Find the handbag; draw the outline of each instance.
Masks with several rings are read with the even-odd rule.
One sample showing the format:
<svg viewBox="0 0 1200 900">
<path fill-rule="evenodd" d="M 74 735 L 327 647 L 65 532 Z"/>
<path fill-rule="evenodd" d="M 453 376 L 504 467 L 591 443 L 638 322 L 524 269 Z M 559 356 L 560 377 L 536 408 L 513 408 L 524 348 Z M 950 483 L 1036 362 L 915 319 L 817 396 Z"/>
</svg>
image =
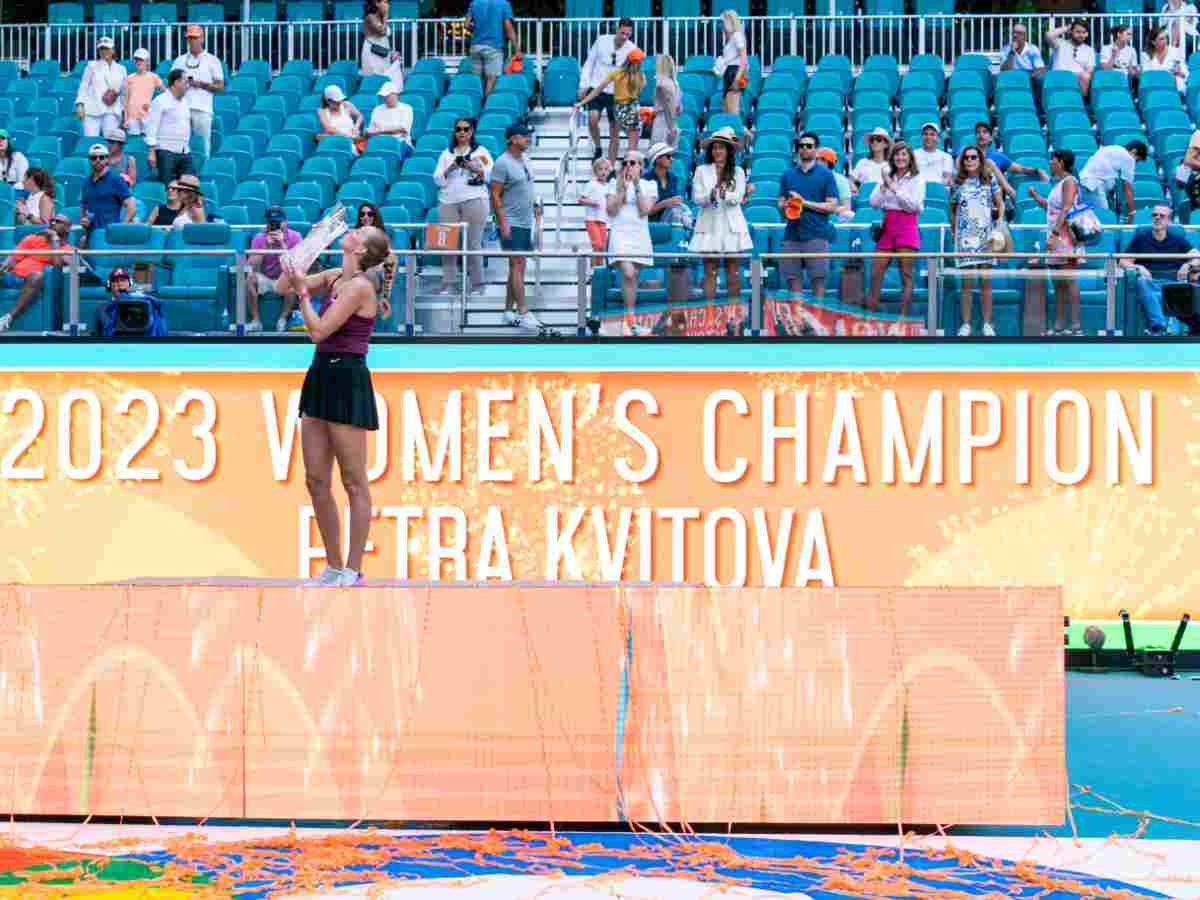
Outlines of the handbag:
<svg viewBox="0 0 1200 900">
<path fill-rule="evenodd" d="M 1076 201 L 1066 215 L 1066 223 L 1076 244 L 1086 245 L 1093 244 L 1100 240 L 1102 232 L 1102 225 L 1091 205 L 1080 201 L 1077 196 Z"/>
<path fill-rule="evenodd" d="M 392 52 L 390 46 L 384 45 L 380 45 L 372 42 L 368 44 L 369 51 L 376 56 L 383 58 L 389 58 Z"/>
</svg>

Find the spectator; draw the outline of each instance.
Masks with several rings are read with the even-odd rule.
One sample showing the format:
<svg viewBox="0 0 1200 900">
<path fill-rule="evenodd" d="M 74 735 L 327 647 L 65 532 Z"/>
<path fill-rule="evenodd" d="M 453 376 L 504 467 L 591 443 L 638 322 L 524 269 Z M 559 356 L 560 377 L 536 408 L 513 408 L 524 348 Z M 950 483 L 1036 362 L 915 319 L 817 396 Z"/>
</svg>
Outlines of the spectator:
<svg viewBox="0 0 1200 900">
<path fill-rule="evenodd" d="M 182 207 L 177 183 L 173 182 L 166 187 L 167 197 L 167 202 L 155 206 L 148 215 L 146 223 L 151 226 L 172 226 L 179 214 Z"/>
<path fill-rule="evenodd" d="M 1111 29 L 1112 42 L 1101 49 L 1100 68 L 1122 71 L 1129 80 L 1131 89 L 1136 93 L 1136 79 L 1140 71 L 1140 63 L 1138 51 L 1131 43 L 1132 31 L 1128 25 L 1118 24 Z"/>
<path fill-rule="evenodd" d="M 1001 63 L 1001 70 L 1015 70 L 1028 72 L 1037 92 L 1039 92 L 1040 80 L 1047 70 L 1039 47 L 1028 42 L 1028 32 L 1025 24 L 1015 24 L 1012 30 L 1010 46 Z"/>
<path fill-rule="evenodd" d="M 382 85 L 377 93 L 384 99 L 383 104 L 376 106 L 373 111 L 366 132 L 368 138 L 378 135 L 391 135 L 402 141 L 401 161 L 407 159 L 413 151 L 411 134 L 414 116 L 412 106 L 398 100 L 399 91 L 394 84 L 389 81 Z"/>
<path fill-rule="evenodd" d="M 508 272 L 504 318 L 506 324 L 533 330 L 539 330 L 543 325 L 528 307 L 525 296 L 526 254 L 533 250 L 533 225 L 534 181 L 525 157 L 529 144 L 530 128 L 522 123 L 515 123 L 506 129 L 507 149 L 494 163 L 490 184 L 491 205 L 495 215 L 503 250 L 517 254 L 508 258 Z"/>
<path fill-rule="evenodd" d="M 98 58 L 88 63 L 81 80 L 76 99 L 76 114 L 83 124 L 83 136 L 88 137 L 98 137 L 110 128 L 119 127 L 122 119 L 122 89 L 127 74 L 125 68 L 114 59 L 114 43 L 112 38 L 107 36 L 98 38 L 97 49 Z"/>
<path fill-rule="evenodd" d="M 149 111 L 150 104 L 156 92 L 165 90 L 165 86 L 159 76 L 149 69 L 150 55 L 148 49 L 140 48 L 133 53 L 136 70 L 125 79 L 123 100 L 125 117 L 124 127 L 127 134 L 138 136 L 143 135 L 145 118 Z"/>
<path fill-rule="evenodd" d="M 360 204 L 357 212 L 355 228 L 370 227 L 375 227 L 387 232 L 387 226 L 379 209 L 374 203 L 367 202 Z"/>
<path fill-rule="evenodd" d="M 674 147 L 678 144 L 679 132 L 676 120 L 682 109 L 682 93 L 678 85 L 676 63 L 669 54 L 660 54 L 655 57 L 655 116 L 651 134 L 651 143 L 664 143 Z"/>
<path fill-rule="evenodd" d="M 439 188 L 438 216 L 440 224 L 460 224 L 460 245 L 469 251 L 479 251 L 482 246 L 482 233 L 488 218 L 488 180 L 495 164 L 488 150 L 476 141 L 475 133 L 476 121 L 471 118 L 460 118 L 455 124 L 448 148 L 441 153 L 434 172 L 434 182 Z M 443 291 L 454 292 L 458 287 L 458 257 L 451 255 L 442 257 Z M 474 254 L 466 259 L 471 292 L 483 291 L 482 257 Z"/>
<path fill-rule="evenodd" d="M 490 94 L 503 66 L 505 40 L 507 35 L 513 57 L 519 55 L 520 50 L 513 24 L 513 13 L 509 0 L 472 0 L 468 9 L 468 24 L 471 29 L 471 41 L 469 54 L 474 73 L 483 79 L 485 97 Z"/>
<path fill-rule="evenodd" d="M 1056 183 L 1047 198 L 1043 199 L 1032 185 L 1028 189 L 1031 197 L 1047 211 L 1046 264 L 1063 270 L 1063 274 L 1054 277 L 1055 297 L 1055 327 L 1046 332 L 1046 336 L 1083 334 L 1080 322 L 1080 304 L 1078 282 L 1068 271 L 1079 265 L 1082 251 L 1076 244 L 1067 222 L 1067 213 L 1074 205 L 1078 195 L 1078 182 L 1073 174 L 1074 154 L 1065 148 L 1052 151 L 1050 161 L 1052 178 Z M 1069 311 L 1072 327 L 1067 328 L 1064 321 Z"/>
<path fill-rule="evenodd" d="M 201 224 L 207 221 L 207 215 L 203 200 L 203 196 L 198 177 L 192 174 L 184 174 L 174 183 L 179 203 L 179 210 L 172 224 L 173 228 L 180 229 L 189 224 Z"/>
<path fill-rule="evenodd" d="M 996 169 L 993 173 L 1005 195 L 1015 201 L 1016 193 L 1006 177 L 1010 171 L 1015 175 L 1031 175 L 1045 182 L 1049 177 L 1042 169 L 1017 163 L 993 147 L 993 131 L 990 123 L 980 122 L 975 125 L 976 146 L 984 153 L 986 160 Z"/>
<path fill-rule="evenodd" d="M 1138 270 L 1137 287 L 1139 302 L 1148 322 L 1147 335 L 1165 336 L 1168 332 L 1168 322 L 1163 310 L 1163 285 L 1176 280 L 1181 261 L 1186 268 L 1189 261 L 1165 259 L 1141 258 L 1161 254 L 1196 255 L 1200 252 L 1193 247 L 1183 234 L 1168 230 L 1173 215 L 1170 206 L 1163 202 L 1152 207 L 1152 227 L 1138 229 L 1125 250 L 1130 255 L 1121 259 L 1120 264 L 1123 268 Z"/>
<path fill-rule="evenodd" d="M 612 166 L 606 156 L 592 161 L 593 177 L 579 194 L 578 201 L 585 208 L 584 223 L 593 251 L 598 254 L 606 253 L 608 242 L 608 221 L 607 206 L 608 184 Z M 599 268 L 606 264 L 603 256 L 593 256 L 593 268 Z"/>
<path fill-rule="evenodd" d="M 837 170 L 838 154 L 834 149 L 827 147 L 820 147 L 817 152 L 817 159 L 829 168 L 834 178 L 838 193 L 838 208 L 837 213 L 839 221 L 845 223 L 853 220 L 852 195 L 852 189 L 848 178 Z"/>
<path fill-rule="evenodd" d="M 684 187 L 681 183 L 681 179 L 670 171 L 674 156 L 674 147 L 664 143 L 655 143 L 648 148 L 646 163 L 650 170 L 643 172 L 643 179 L 655 182 L 656 192 L 656 201 L 651 210 L 649 218 L 651 222 L 663 222 L 690 228 L 691 222 L 690 210 L 684 205 L 682 197 Z"/>
<path fill-rule="evenodd" d="M 108 149 L 101 143 L 91 145 L 88 154 L 92 174 L 84 183 L 82 191 L 81 214 L 81 223 L 87 240 L 94 230 L 117 222 L 132 223 L 136 209 L 128 183 L 108 167 Z"/>
<path fill-rule="evenodd" d="M 939 146 L 940 130 L 936 122 L 927 122 L 922 127 L 922 147 L 913 152 L 921 177 L 926 182 L 936 182 L 949 186 L 955 179 L 956 169 L 953 157 Z"/>
<path fill-rule="evenodd" d="M 1181 48 L 1169 45 L 1167 31 L 1161 27 L 1156 27 L 1149 33 L 1147 50 L 1143 60 L 1143 72 L 1159 70 L 1169 72 L 1174 76 L 1177 89 L 1181 94 L 1186 94 L 1187 88 L 1188 70 Z"/>
<path fill-rule="evenodd" d="M 1071 23 L 1048 31 L 1045 36 L 1046 41 L 1055 47 L 1053 69 L 1072 72 L 1076 74 L 1081 93 L 1085 99 L 1088 97 L 1095 66 L 1095 52 L 1088 43 L 1088 26 L 1084 19 L 1075 19 Z"/>
<path fill-rule="evenodd" d="M 387 74 L 391 65 L 399 59 L 399 53 L 391 49 L 389 18 L 389 0 L 365 0 L 363 29 L 364 37 L 360 55 L 360 74 L 364 77 L 371 75 L 382 75 Z"/>
<path fill-rule="evenodd" d="M 169 185 L 185 174 L 195 174 L 195 168 L 190 149 L 193 122 L 187 97 L 188 87 L 185 73 L 178 68 L 169 73 L 167 80 L 167 90 L 155 97 L 151 104 L 144 124 L 145 138 L 148 149 L 147 159 L 149 164 L 156 169 L 159 181 Z"/>
<path fill-rule="evenodd" d="M 897 254 L 901 283 L 901 315 L 907 315 L 912 300 L 914 260 L 906 253 L 916 252 L 921 245 L 917 221 L 925 201 L 925 183 L 920 177 L 911 149 L 907 143 L 901 141 L 892 146 L 888 169 L 884 171 L 882 181 L 869 198 L 871 206 L 884 211 L 882 227 L 875 249 L 880 252 Z M 869 309 L 878 309 L 883 278 L 893 259 L 884 256 L 872 260 L 871 282 L 868 303 Z"/>
<path fill-rule="evenodd" d="M 187 82 L 187 100 L 190 113 L 192 130 L 203 142 L 205 160 L 212 157 L 211 143 L 213 114 L 213 95 L 224 91 L 224 69 L 217 57 L 204 49 L 204 29 L 196 24 L 188 24 L 186 34 L 189 51 L 177 59 L 172 68 L 184 71 Z"/>
<path fill-rule="evenodd" d="M 263 328 L 259 312 L 259 298 L 264 294 L 276 292 L 276 285 L 282 273 L 282 260 L 279 252 L 265 253 L 261 251 L 289 251 L 298 245 L 302 239 L 300 234 L 290 228 L 283 208 L 274 205 L 266 211 L 265 230 L 254 236 L 247 259 L 248 277 L 246 281 L 247 311 L 251 319 L 246 326 L 246 332 L 260 332 Z M 296 307 L 297 298 L 294 292 L 282 293 L 282 305 L 280 315 L 276 323 L 276 331 L 288 331 L 290 313 Z M 237 329 L 235 323 L 230 330 Z"/>
<path fill-rule="evenodd" d="M 609 160 L 614 164 L 617 157 L 620 137 L 614 110 L 614 85 L 608 77 L 614 69 L 624 66 L 630 52 L 636 48 L 632 41 L 633 23 L 631 19 L 624 17 L 619 20 L 617 32 L 612 35 L 600 35 L 592 45 L 582 70 L 578 97 L 582 100 L 592 90 L 599 87 L 600 91 L 588 104 L 588 124 L 593 147 L 593 158 L 597 159 L 602 155 L 599 126 L 601 112 L 608 117 L 610 128 Z"/>
<path fill-rule="evenodd" d="M 0 267 L 1 283 L 4 288 L 19 289 L 19 294 L 12 309 L 0 317 L 0 332 L 8 330 L 42 288 L 44 269 L 49 266 L 62 266 L 66 256 L 56 255 L 43 255 L 46 250 L 54 249 L 73 250 L 71 246 L 65 243 L 71 228 L 71 221 L 64 213 L 57 213 L 51 219 L 46 231 L 28 235 L 21 240 Z"/>
<path fill-rule="evenodd" d="M 355 228 L 375 227 L 387 233 L 387 225 L 378 206 L 368 202 L 360 204 L 357 211 Z M 380 263 L 366 270 L 363 274 L 373 281 L 378 295 L 383 297 L 386 272 L 384 261 Z M 296 329 L 303 327 L 303 319 L 298 311 L 293 311 L 289 323 L 289 328 Z"/>
<path fill-rule="evenodd" d="M 0 128 L 0 180 L 14 186 L 23 184 L 29 166 L 28 161 L 24 154 L 14 148 L 8 131 Z"/>
<path fill-rule="evenodd" d="M 714 254 L 704 260 L 704 294 L 709 301 L 715 300 L 718 263 L 724 258 L 728 298 L 733 302 L 740 302 L 740 258 L 731 254 L 741 254 L 751 249 L 753 245 L 741 207 L 746 191 L 745 171 L 734 163 L 740 143 L 732 127 L 722 127 L 702 144 L 705 151 L 705 163 L 697 168 L 693 180 L 693 201 L 700 209 L 689 248 L 694 253 Z"/>
<path fill-rule="evenodd" d="M 855 193 L 866 183 L 880 183 L 889 167 L 888 162 L 892 140 L 885 128 L 877 127 L 868 134 L 866 139 L 870 156 L 859 160 L 850 173 L 850 181 Z"/>
<path fill-rule="evenodd" d="M 1182 0 L 1168 0 L 1161 9 L 1160 26 L 1168 29 L 1171 46 L 1180 49 L 1186 57 L 1192 52 L 1198 35 L 1196 23 L 1197 17 L 1197 8 L 1193 3 Z"/>
<path fill-rule="evenodd" d="M 1083 201 L 1098 209 L 1110 209 L 1109 193 L 1115 189 L 1117 182 L 1121 182 L 1126 203 L 1127 221 L 1132 222 L 1135 211 L 1133 185 L 1135 178 L 1136 162 L 1148 158 L 1148 149 L 1145 143 L 1135 140 L 1122 147 L 1113 145 L 1101 147 L 1087 162 L 1079 174 L 1080 194 Z"/>
<path fill-rule="evenodd" d="M 18 225 L 46 225 L 52 222 L 54 215 L 55 186 L 51 175 L 45 170 L 39 167 L 32 167 L 27 170 L 24 187 L 28 195 L 17 203 L 15 219 Z"/>
<path fill-rule="evenodd" d="M 741 93 L 748 85 L 748 77 L 749 71 L 747 41 L 739 14 L 731 9 L 726 9 L 720 15 L 724 36 L 724 44 L 721 55 L 716 60 L 714 71 L 723 84 L 723 112 L 740 114 Z"/>
<path fill-rule="evenodd" d="M 646 331 L 634 320 L 639 272 L 642 267 L 654 265 L 652 244 L 649 227 L 649 214 L 657 199 L 657 184 L 642 178 L 643 163 L 641 153 L 635 150 L 626 155 L 621 173 L 612 181 L 607 199 L 607 212 L 611 223 L 609 237 L 610 265 L 620 269 L 626 317 L 626 331 L 633 336 L 641 336 Z"/>
<path fill-rule="evenodd" d="M 601 96 L 603 91 L 610 83 L 613 87 L 613 108 L 616 124 L 611 130 L 610 147 L 610 160 L 615 162 L 619 139 L 619 130 L 623 129 L 627 133 L 628 149 L 626 156 L 637 150 L 640 139 L 642 125 L 640 115 L 639 98 L 647 80 L 640 67 L 646 55 L 640 48 L 632 47 L 625 58 L 625 64 L 610 71 L 601 84 L 593 88 L 580 99 L 573 109 L 573 113 L 586 103 Z"/>
<path fill-rule="evenodd" d="M 990 251 L 994 228 L 1004 209 L 1001 190 L 992 170 L 986 167 L 983 153 L 977 146 L 969 146 L 960 156 L 951 194 L 950 217 L 951 234 L 957 255 L 957 267 L 964 271 L 961 277 L 960 307 L 962 323 L 958 331 L 959 337 L 969 337 L 972 331 L 972 303 L 976 276 L 966 271 L 993 265 L 991 259 L 975 255 Z M 983 321 L 982 334 L 986 337 L 995 337 L 992 313 L 992 286 L 990 278 L 985 275 L 978 277 L 981 309 Z"/>
<path fill-rule="evenodd" d="M 781 249 L 786 253 L 827 253 L 833 232 L 829 216 L 838 211 L 840 204 L 836 182 L 831 171 L 817 161 L 819 138 L 814 132 L 803 132 L 798 141 L 799 161 L 784 172 L 780 180 L 777 205 L 786 222 Z M 793 259 L 780 260 L 780 274 L 786 280 L 790 294 L 800 294 L 802 287 L 802 273 L 807 268 L 814 300 L 823 299 L 829 267 L 828 258 Z"/>
<path fill-rule="evenodd" d="M 354 142 L 358 139 L 361 129 L 363 117 L 359 110 L 347 99 L 341 87 L 332 83 L 324 89 L 318 116 L 323 130 L 317 135 L 318 141 L 324 137 L 336 135 L 348 137 Z M 354 152 L 359 153 L 356 146 Z"/>
<path fill-rule="evenodd" d="M 109 166 L 128 182 L 131 187 L 135 185 L 137 180 L 137 168 L 136 161 L 133 157 L 125 155 L 124 150 L 126 139 L 126 132 L 118 127 L 107 130 L 104 136 L 109 148 Z"/>
</svg>

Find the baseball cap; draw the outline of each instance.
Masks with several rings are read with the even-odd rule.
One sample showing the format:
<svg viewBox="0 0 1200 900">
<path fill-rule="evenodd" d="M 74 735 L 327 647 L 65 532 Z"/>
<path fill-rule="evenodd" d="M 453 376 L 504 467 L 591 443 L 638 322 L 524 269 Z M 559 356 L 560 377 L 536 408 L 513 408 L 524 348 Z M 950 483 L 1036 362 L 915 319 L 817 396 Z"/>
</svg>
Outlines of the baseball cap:
<svg viewBox="0 0 1200 900">
<path fill-rule="evenodd" d="M 133 57 L 136 60 L 140 59 L 149 61 L 150 57 L 150 52 L 145 48 L 139 48 L 134 52 Z"/>
<path fill-rule="evenodd" d="M 96 143 L 89 147 L 88 154 L 89 157 L 101 157 L 108 158 L 109 154 L 108 148 L 104 144 Z"/>
<path fill-rule="evenodd" d="M 515 136 L 522 135 L 530 136 L 533 132 L 531 128 L 526 124 L 517 122 L 507 127 L 505 134 L 506 140 L 510 139 Z"/>
<path fill-rule="evenodd" d="M 269 207 L 266 211 L 265 218 L 266 223 L 272 225 L 281 224 L 285 221 L 286 217 L 284 210 L 279 205 Z"/>
<path fill-rule="evenodd" d="M 97 41 L 97 49 L 104 48 L 113 49 L 115 46 L 113 39 L 108 36 L 102 36 Z"/>
<path fill-rule="evenodd" d="M 188 24 L 186 31 L 186 38 L 204 38 L 204 30 L 199 24 Z"/>
<path fill-rule="evenodd" d="M 326 87 L 323 92 L 324 99 L 331 102 L 341 102 L 345 100 L 345 95 L 341 87 L 335 84 L 331 84 Z"/>
<path fill-rule="evenodd" d="M 881 127 L 877 127 L 868 132 L 868 137 L 880 136 L 891 141 L 891 134 L 885 129 Z"/>
<path fill-rule="evenodd" d="M 386 81 L 377 91 L 377 95 L 385 98 L 390 95 L 399 94 L 400 92 L 396 85 L 390 81 Z"/>
<path fill-rule="evenodd" d="M 940 128 L 938 124 L 934 122 L 930 121 L 925 123 L 920 127 L 923 132 L 925 129 L 932 128 L 936 133 L 940 134 Z"/>
<path fill-rule="evenodd" d="M 830 165 L 836 164 L 838 157 L 837 152 L 832 148 L 823 146 L 818 149 L 816 154 L 817 158 Z"/>
</svg>

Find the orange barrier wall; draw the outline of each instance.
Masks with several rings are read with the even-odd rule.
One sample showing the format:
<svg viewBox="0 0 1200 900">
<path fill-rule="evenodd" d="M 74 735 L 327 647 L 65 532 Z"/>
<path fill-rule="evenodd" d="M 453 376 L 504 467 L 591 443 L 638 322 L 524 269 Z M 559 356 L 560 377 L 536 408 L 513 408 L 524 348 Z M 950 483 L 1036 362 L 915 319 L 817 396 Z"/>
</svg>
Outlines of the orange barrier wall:
<svg viewBox="0 0 1200 900">
<path fill-rule="evenodd" d="M 1178 619 L 1199 577 L 1187 547 L 1200 497 L 1197 382 L 1192 374 L 1168 372 L 605 372 L 505 374 L 376 371 L 384 428 L 369 445 L 376 513 L 365 567 L 369 578 L 567 580 L 733 583 L 743 562 L 745 586 L 1061 584 L 1065 612 L 1077 618 L 1115 619 L 1123 607 L 1139 618 Z M 320 542 L 310 518 L 295 414 L 301 372 L 50 372 L 0 373 L 0 583 L 91 583 L 149 575 L 295 577 L 321 571 Z M 942 424 L 914 483 L 908 483 L 886 439 L 899 417 L 911 456 L 934 407 Z M 796 480 L 795 443 L 786 437 L 763 455 L 768 417 L 763 391 L 774 391 L 774 425 L 795 426 L 799 398 L 806 421 L 807 468 Z M 559 473 L 549 438 L 536 453 L 541 472 L 531 470 L 530 440 L 539 402 L 559 439 L 569 434 L 570 472 Z M 451 397 L 457 397 L 461 471 L 434 470 Z M 572 539 L 578 572 L 566 560 L 550 574 L 551 508 L 562 531 L 580 514 Z M 805 543 L 814 514 L 819 514 L 829 576 L 804 581 L 818 546 Z M 429 564 L 434 532 L 449 546 L 462 539 L 462 559 Z M 713 463 L 726 473 L 745 463 L 744 475 L 722 483 L 705 467 L 706 435 L 712 435 Z M 421 466 L 418 437 L 428 446 L 431 466 Z M 1142 461 L 1135 465 L 1128 440 L 1139 441 Z M 933 470 L 934 447 L 942 454 L 940 483 Z M 506 567 L 496 554 L 495 536 L 503 537 Z M 488 480 L 487 465 L 512 481 Z M 739 552 L 737 519 L 746 538 Z"/>
<path fill-rule="evenodd" d="M 457 820 L 766 822 L 1058 824 L 1065 808 L 1064 679 L 1058 589 L 934 590 L 930 589 L 746 590 L 540 586 L 447 586 L 324 591 L 248 584 L 224 586 L 11 587 L 0 591 L 0 812 L 30 813 Z"/>
</svg>

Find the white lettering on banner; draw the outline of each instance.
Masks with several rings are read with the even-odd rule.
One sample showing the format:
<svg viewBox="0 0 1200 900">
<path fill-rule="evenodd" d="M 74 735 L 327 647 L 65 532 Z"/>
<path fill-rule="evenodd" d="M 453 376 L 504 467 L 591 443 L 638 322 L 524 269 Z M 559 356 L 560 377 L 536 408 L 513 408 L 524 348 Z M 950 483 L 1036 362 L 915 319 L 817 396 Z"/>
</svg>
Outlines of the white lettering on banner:
<svg viewBox="0 0 1200 900">
<path fill-rule="evenodd" d="M 717 483 L 735 483 L 745 476 L 749 466 L 745 458 L 740 456 L 735 458 L 732 469 L 721 469 L 718 459 L 717 409 L 724 404 L 730 404 L 739 416 L 748 416 L 749 407 L 744 397 L 734 390 L 722 389 L 709 394 L 704 406 L 703 415 L 703 461 L 706 473 L 710 479 Z"/>
<path fill-rule="evenodd" d="M 1118 443 L 1128 459 L 1138 485 L 1151 485 L 1153 481 L 1154 436 L 1153 425 L 1153 396 L 1150 390 L 1138 390 L 1138 431 L 1135 439 L 1120 391 L 1107 390 L 1105 394 L 1106 402 L 1106 474 L 1108 484 L 1115 485 L 1121 482 L 1121 453 L 1117 448 Z"/>
<path fill-rule="evenodd" d="M 965 390 L 959 394 L 959 483 L 965 485 L 974 483 L 974 449 L 993 446 L 999 441 L 1001 430 L 1001 406 L 999 398 L 993 391 Z M 981 403 L 985 408 L 987 415 L 987 427 L 983 433 L 974 432 L 974 407 Z"/>
<path fill-rule="evenodd" d="M 454 574 L 450 580 L 463 582 L 467 577 L 467 571 L 465 551 L 467 540 L 467 520 L 463 510 L 456 507 L 434 507 L 429 510 L 430 523 L 428 549 L 428 578 L 432 581 L 442 581 L 442 562 L 452 562 Z M 447 544 L 444 525 L 447 521 L 451 524 L 452 535 Z"/>
<path fill-rule="evenodd" d="M 298 430 L 299 416 L 300 390 L 289 391 L 283 430 L 279 430 L 274 393 L 270 390 L 261 390 L 260 397 L 264 419 L 265 431 L 272 464 L 273 475 L 277 482 L 286 482 L 290 476 L 290 472 L 295 440 Z"/>
<path fill-rule="evenodd" d="M 763 482 L 770 484 L 776 483 L 776 442 L 790 439 L 794 446 L 793 478 L 797 483 L 808 484 L 808 393 L 804 391 L 793 392 L 794 412 L 794 424 L 790 426 L 776 425 L 775 392 L 769 389 L 763 391 L 761 397 L 763 421 L 762 430 L 762 454 Z"/>
<path fill-rule="evenodd" d="M 560 391 L 560 428 L 557 433 L 550 418 L 543 392 L 535 389 L 529 394 L 529 480 L 538 483 L 542 478 L 541 470 L 543 442 L 549 447 L 549 458 L 559 482 L 570 483 L 574 481 L 574 390 Z"/>
<path fill-rule="evenodd" d="M 944 480 L 943 455 L 943 394 L 939 389 L 930 392 L 914 457 L 909 453 L 902 415 L 895 391 L 886 389 L 882 394 L 883 408 L 883 470 L 882 481 L 887 484 L 896 484 L 896 464 L 899 460 L 902 481 L 909 484 L 922 483 L 927 464 L 930 471 L 929 481 L 934 484 L 942 484 Z"/>
<path fill-rule="evenodd" d="M 46 408 L 40 395 L 28 388 L 15 388 L 5 393 L 1 409 L 5 416 L 12 415 L 20 403 L 28 404 L 32 411 L 32 420 L 15 442 L 4 455 L 0 467 L 0 478 L 7 480 L 41 480 L 45 478 L 45 465 L 20 466 L 16 463 L 27 453 L 40 435 L 45 424 Z"/>
<path fill-rule="evenodd" d="M 1076 485 L 1085 478 L 1091 466 L 1091 452 L 1090 432 L 1091 426 L 1090 407 L 1081 393 L 1071 390 L 1059 390 L 1051 395 L 1045 406 L 1043 430 L 1045 438 L 1044 446 L 1045 466 L 1048 473 L 1055 482 L 1062 485 Z M 1063 406 L 1073 407 L 1076 426 L 1075 445 L 1076 464 L 1074 469 L 1066 471 L 1061 468 L 1061 449 L 1058 438 L 1059 412 Z"/>
<path fill-rule="evenodd" d="M 476 563 L 475 580 L 480 581 L 492 580 L 511 581 L 513 577 L 507 542 L 504 520 L 501 510 L 493 505 L 487 508 L 485 526 Z"/>
<path fill-rule="evenodd" d="M 142 429 L 128 446 L 120 453 L 116 466 L 115 475 L 120 480 L 143 481 L 158 481 L 161 477 L 160 470 L 148 467 L 133 467 L 133 462 L 151 442 L 157 434 L 160 418 L 159 404 L 153 394 L 143 389 L 135 388 L 122 394 L 118 401 L 117 412 L 123 415 L 130 414 L 133 404 L 139 403 L 146 408 L 146 421 Z"/>
<path fill-rule="evenodd" d="M 1016 484 L 1026 485 L 1030 483 L 1031 456 L 1030 437 L 1030 391 L 1019 389 L 1016 393 L 1015 414 L 1015 451 L 1016 455 L 1014 480 Z"/>
<path fill-rule="evenodd" d="M 836 398 L 834 416 L 826 449 L 826 456 L 822 479 L 825 484 L 836 484 L 838 468 L 850 467 L 856 483 L 865 485 L 867 477 L 856 413 L 853 394 L 847 391 L 839 391 Z M 847 445 L 843 452 L 843 444 Z"/>
<path fill-rule="evenodd" d="M 441 430 L 433 456 L 431 456 L 417 394 L 412 390 L 404 390 L 402 405 L 402 479 L 410 483 L 417 480 L 414 457 L 419 457 L 421 473 L 419 480 L 430 483 L 440 481 L 448 468 L 450 482 L 462 482 L 462 390 L 451 390 L 446 399 Z"/>
<path fill-rule="evenodd" d="M 478 478 L 480 482 L 512 482 L 514 477 L 511 469 L 492 468 L 492 442 L 509 436 L 509 427 L 507 421 L 492 422 L 493 403 L 511 403 L 513 399 L 513 391 L 506 389 L 481 389 L 476 392 L 477 404 L 477 444 Z"/>
<path fill-rule="evenodd" d="M 657 472 L 659 461 L 659 451 L 657 445 L 640 429 L 628 419 L 629 409 L 635 403 L 644 407 L 651 416 L 659 415 L 659 405 L 657 399 L 647 391 L 640 389 L 633 389 L 622 392 L 618 397 L 614 413 L 618 430 L 635 442 L 645 453 L 645 461 L 641 468 L 633 469 L 625 457 L 619 455 L 614 461 L 614 468 L 619 476 L 625 481 L 637 483 L 648 481 Z"/>
<path fill-rule="evenodd" d="M 423 512 L 421 508 L 413 506 L 386 506 L 382 508 L 382 517 L 396 519 L 396 533 L 395 537 L 396 559 L 395 577 L 400 580 L 407 580 L 411 578 L 409 565 L 410 555 L 410 524 L 412 520 L 423 518 Z"/>
<path fill-rule="evenodd" d="M 83 389 L 73 389 L 65 392 L 59 403 L 58 434 L 59 467 L 61 471 L 73 480 L 89 480 L 98 473 L 101 465 L 102 437 L 101 426 L 102 413 L 100 403 L 94 391 Z M 73 410 L 78 403 L 85 407 L 86 462 L 82 465 L 76 465 L 73 458 Z"/>
</svg>

